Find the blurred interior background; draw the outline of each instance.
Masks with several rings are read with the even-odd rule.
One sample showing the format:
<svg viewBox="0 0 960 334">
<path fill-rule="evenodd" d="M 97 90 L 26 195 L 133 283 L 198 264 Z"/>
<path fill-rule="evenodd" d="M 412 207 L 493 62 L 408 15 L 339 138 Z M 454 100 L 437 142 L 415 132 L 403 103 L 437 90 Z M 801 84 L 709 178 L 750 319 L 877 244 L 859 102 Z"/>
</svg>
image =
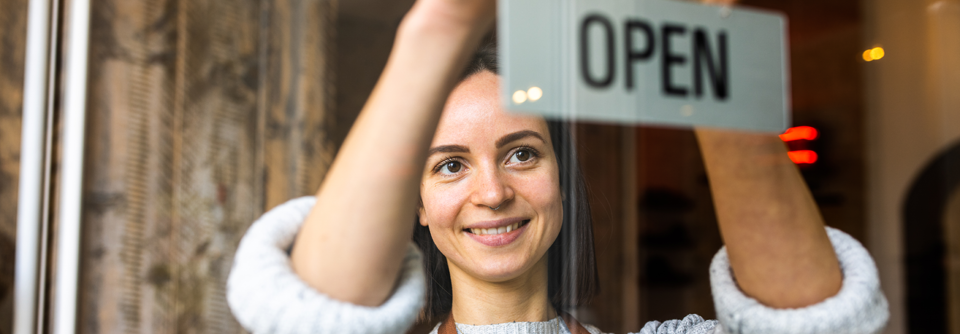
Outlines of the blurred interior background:
<svg viewBox="0 0 960 334">
<path fill-rule="evenodd" d="M 92 0 L 91 10 L 78 286 L 77 331 L 83 333 L 242 333 L 226 306 L 224 284 L 238 240 L 256 216 L 289 199 L 314 193 L 385 64 L 397 25 L 413 0 Z M 790 149 L 815 151 L 818 159 L 799 164 L 828 224 L 843 230 L 860 240 L 876 259 L 892 315 L 886 333 L 960 333 L 960 93 L 960 0 L 743 0 L 740 5 L 782 11 L 789 17 L 794 125 L 816 128 L 818 137 L 789 141 Z M 681 318 L 690 312 L 714 318 L 707 268 L 721 243 L 699 150 L 691 130 L 580 123 L 576 131 L 594 213 L 601 295 L 576 316 L 613 334 L 638 331 L 645 321 Z M 28 13 L 29 0 L 0 0 L 0 333 L 13 333 L 14 283 Z M 55 200 L 43 208 L 40 249 L 45 254 L 33 327 L 40 332 L 50 331 L 52 321 L 58 222 Z M 47 105 L 46 196 L 55 198 L 60 172 L 63 86 L 54 84 Z M 76 52 L 66 49 L 69 0 L 47 1 L 60 16 L 51 17 L 52 45 L 62 47 L 49 59 L 52 83 L 62 82 L 63 65 Z M 429 318 L 411 331 L 428 332 L 438 320 Z"/>
</svg>

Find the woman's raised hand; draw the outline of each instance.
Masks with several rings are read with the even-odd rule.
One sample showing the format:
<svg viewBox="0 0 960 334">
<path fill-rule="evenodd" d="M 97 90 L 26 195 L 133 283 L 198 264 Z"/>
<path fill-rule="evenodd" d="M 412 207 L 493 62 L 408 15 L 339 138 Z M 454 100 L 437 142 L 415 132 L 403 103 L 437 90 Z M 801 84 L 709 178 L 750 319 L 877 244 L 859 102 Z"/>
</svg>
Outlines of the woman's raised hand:
<svg viewBox="0 0 960 334">
<path fill-rule="evenodd" d="M 436 130 L 442 108 L 470 56 L 495 19 L 495 0 L 419 0 L 405 17 L 399 29 L 387 66 L 330 168 L 317 194 L 317 202 L 301 228 L 291 255 L 293 269 L 308 285 L 338 300 L 366 306 L 380 305 L 389 298 L 396 282 L 412 236 L 417 206 L 421 173 L 425 164 L 428 147 Z"/>
<path fill-rule="evenodd" d="M 457 24 L 477 30 L 481 34 L 485 32 L 495 19 L 496 11 L 496 0 L 418 0 L 414 6 L 404 19 L 405 21 L 418 20 L 423 20 L 434 21 L 441 24 Z"/>
</svg>

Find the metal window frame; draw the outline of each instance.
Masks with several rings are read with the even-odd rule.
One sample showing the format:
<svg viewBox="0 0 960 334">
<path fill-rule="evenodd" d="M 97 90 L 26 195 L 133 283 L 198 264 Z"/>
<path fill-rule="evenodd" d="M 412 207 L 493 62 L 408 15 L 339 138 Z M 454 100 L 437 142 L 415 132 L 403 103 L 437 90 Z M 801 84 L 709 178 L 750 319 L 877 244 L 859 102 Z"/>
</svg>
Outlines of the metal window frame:
<svg viewBox="0 0 960 334">
<path fill-rule="evenodd" d="M 31 0 L 29 6 L 24 91 L 18 212 L 15 281 L 14 334 L 46 333 L 45 312 L 48 308 L 53 310 L 51 320 L 54 333 L 75 333 L 77 309 L 84 153 L 85 140 L 87 79 L 90 27 L 90 0 L 70 0 L 64 30 L 69 44 L 65 49 L 63 82 L 58 82 L 56 59 L 60 52 L 58 34 L 62 7 L 59 0 Z M 62 131 L 59 145 L 61 154 L 59 171 L 56 216 L 51 216 L 54 191 L 51 177 L 53 125 L 56 87 L 63 86 Z M 59 219 L 56 234 L 55 299 L 51 306 L 47 306 L 46 280 L 50 277 L 48 261 L 51 248 L 48 242 L 53 219 Z"/>
</svg>

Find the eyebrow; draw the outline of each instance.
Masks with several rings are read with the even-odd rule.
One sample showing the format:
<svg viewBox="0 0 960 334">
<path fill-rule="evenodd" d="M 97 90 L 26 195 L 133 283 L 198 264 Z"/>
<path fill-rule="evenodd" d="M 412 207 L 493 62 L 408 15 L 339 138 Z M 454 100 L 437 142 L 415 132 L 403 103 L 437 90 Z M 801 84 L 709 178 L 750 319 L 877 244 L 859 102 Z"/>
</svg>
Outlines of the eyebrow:
<svg viewBox="0 0 960 334">
<path fill-rule="evenodd" d="M 546 142 L 542 136 L 538 133 L 534 131 L 530 130 L 523 130 L 503 136 L 496 142 L 496 146 L 498 149 L 503 147 L 512 142 L 528 137 L 535 137 L 539 139 L 543 142 Z"/>
<path fill-rule="evenodd" d="M 428 157 L 434 154 L 439 153 L 469 153 L 469 149 L 467 147 L 460 145 L 442 145 L 444 146 L 439 146 L 429 149 L 428 153 Z"/>
<path fill-rule="evenodd" d="M 512 142 L 529 137 L 536 137 L 545 143 L 545 141 L 539 133 L 531 130 L 523 130 L 503 136 L 495 144 L 498 149 L 499 149 Z M 437 153 L 468 153 L 471 151 L 466 146 L 460 145 L 442 145 L 429 149 L 427 156 L 431 156 Z"/>
</svg>

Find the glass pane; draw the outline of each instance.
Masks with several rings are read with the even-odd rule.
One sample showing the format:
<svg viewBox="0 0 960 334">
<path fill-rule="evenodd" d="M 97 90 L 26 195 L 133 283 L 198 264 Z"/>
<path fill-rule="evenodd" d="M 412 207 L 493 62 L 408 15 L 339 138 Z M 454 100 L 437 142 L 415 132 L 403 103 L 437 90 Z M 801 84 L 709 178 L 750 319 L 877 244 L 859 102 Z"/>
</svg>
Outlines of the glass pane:
<svg viewBox="0 0 960 334">
<path fill-rule="evenodd" d="M 415 1 L 169 0 L 96 0 L 93 6 L 88 91 L 85 181 L 78 332 L 241 333 L 247 320 L 229 308 L 227 278 L 238 266 L 235 256 L 242 238 L 272 237 L 250 228 L 256 219 L 294 198 L 316 194 L 363 108 L 385 67 L 401 22 Z M 429 333 L 458 309 L 483 310 L 481 299 L 495 306 L 461 323 L 479 325 L 538 321 L 543 326 L 573 326 L 563 313 L 610 333 L 638 332 L 649 322 L 685 318 L 689 313 L 720 321 L 733 331 L 739 324 L 731 322 L 716 281 L 726 279 L 749 296 L 776 282 L 749 285 L 749 273 L 734 281 L 732 267 L 716 257 L 720 248 L 747 244 L 723 229 L 737 229 L 729 210 L 762 211 L 777 205 L 723 202 L 732 191 L 715 169 L 754 149 L 748 141 L 729 140 L 726 145 L 709 145 L 704 129 L 662 125 L 579 121 L 503 113 L 497 106 L 458 113 L 498 85 L 493 37 L 487 35 L 481 53 L 448 100 L 432 144 L 447 160 L 433 162 L 422 176 L 419 201 L 400 220 L 413 225 L 413 240 L 423 254 L 427 289 L 427 306 L 394 332 Z M 761 174 L 772 166 L 791 167 L 765 181 L 768 189 L 791 189 L 778 195 L 809 196 L 808 206 L 775 207 L 797 214 L 776 216 L 787 222 L 815 207 L 810 224 L 823 222 L 861 242 L 876 263 L 878 274 L 844 272 L 844 277 L 878 277 L 891 314 L 885 333 L 960 332 L 960 154 L 960 115 L 956 91 L 960 86 L 960 6 L 950 1 L 742 0 L 735 5 L 781 12 L 788 18 L 791 128 L 778 138 L 771 134 L 777 156 L 743 162 L 740 169 Z M 0 334 L 10 329 L 13 246 L 22 70 L 0 73 Z M 27 1 L 8 0 L 0 20 L 0 34 L 7 45 L 22 49 Z M 376 173 L 376 166 L 416 154 L 368 150 L 360 172 Z M 23 69 L 22 51 L 0 52 L 4 69 Z M 288 235 L 272 249 L 288 255 L 297 247 Z M 544 311 L 538 316 L 498 313 L 496 307 Z M 398 188 L 385 184 L 362 189 L 372 198 Z M 344 250 L 324 256 L 362 261 L 360 253 Z M 519 98 L 536 100 L 553 91 L 527 90 Z M 401 111 L 414 93 L 387 103 Z M 243 293 L 271 291 L 280 278 Z M 301 317 L 304 324 L 324 325 L 321 315 Z M 361 214 L 391 209 L 371 205 L 352 210 Z M 766 250 L 730 256 L 756 261 Z M 700 59 L 675 63 L 687 73 Z M 335 238 L 361 242 L 345 231 Z M 791 231 L 770 221 L 771 232 Z M 261 303 L 300 304 L 268 298 Z M 364 188 L 362 176 L 347 182 Z M 533 133 L 505 132 L 515 126 Z M 558 80 L 579 74 L 562 72 Z M 780 320 L 749 318 L 758 323 Z"/>
</svg>

